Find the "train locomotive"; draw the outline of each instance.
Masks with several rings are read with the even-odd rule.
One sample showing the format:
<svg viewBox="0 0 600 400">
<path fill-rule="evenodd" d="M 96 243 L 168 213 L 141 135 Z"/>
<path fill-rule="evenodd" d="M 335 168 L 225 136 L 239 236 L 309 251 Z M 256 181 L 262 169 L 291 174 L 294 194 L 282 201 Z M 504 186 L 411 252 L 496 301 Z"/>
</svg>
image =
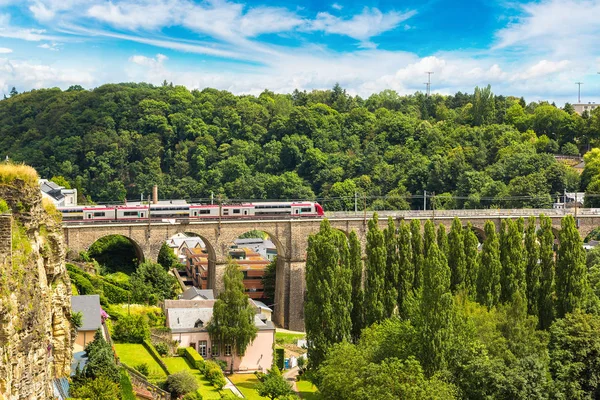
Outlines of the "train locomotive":
<svg viewBox="0 0 600 400">
<path fill-rule="evenodd" d="M 192 220 L 209 219 L 259 218 L 266 217 L 324 217 L 324 209 L 319 203 L 310 201 L 300 202 L 261 202 L 217 205 L 213 204 L 189 204 L 184 200 L 171 200 L 169 201 L 161 201 L 154 204 L 132 203 L 121 205 L 111 205 L 95 206 L 91 205 L 58 207 L 63 217 L 63 221 L 136 221 L 152 219 L 188 219 Z"/>
</svg>

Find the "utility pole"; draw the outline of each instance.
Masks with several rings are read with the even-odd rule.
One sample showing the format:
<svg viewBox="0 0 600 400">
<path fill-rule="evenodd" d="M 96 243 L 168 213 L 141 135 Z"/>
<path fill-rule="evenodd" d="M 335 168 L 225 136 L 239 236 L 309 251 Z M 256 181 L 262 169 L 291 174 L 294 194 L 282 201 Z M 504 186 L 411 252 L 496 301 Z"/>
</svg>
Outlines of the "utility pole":
<svg viewBox="0 0 600 400">
<path fill-rule="evenodd" d="M 354 201 L 355 205 L 354 210 L 356 214 L 357 212 L 357 203 L 358 193 L 355 191 Z"/>
<path fill-rule="evenodd" d="M 428 82 L 424 84 L 426 84 L 426 95 L 429 97 L 431 93 L 431 74 L 435 73 L 431 71 L 429 71 L 425 73 L 429 74 L 428 75 Z"/>
<path fill-rule="evenodd" d="M 580 97 L 581 91 L 581 85 L 584 83 L 582 82 L 577 82 L 574 84 L 578 85 L 578 104 L 581 104 L 581 95 Z"/>
<path fill-rule="evenodd" d="M 424 190 L 423 193 L 423 208 L 424 206 L 423 210 L 425 211 L 427 206 L 426 198 L 427 194 L 426 190 Z"/>
</svg>

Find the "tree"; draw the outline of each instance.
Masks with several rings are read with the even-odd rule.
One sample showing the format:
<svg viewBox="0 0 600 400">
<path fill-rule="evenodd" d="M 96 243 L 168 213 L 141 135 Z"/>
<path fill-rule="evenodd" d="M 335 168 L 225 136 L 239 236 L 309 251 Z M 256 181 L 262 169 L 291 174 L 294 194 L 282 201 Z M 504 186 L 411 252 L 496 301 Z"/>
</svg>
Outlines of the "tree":
<svg viewBox="0 0 600 400">
<path fill-rule="evenodd" d="M 554 245 L 554 236 L 552 230 L 552 220 L 544 215 L 540 215 L 540 228 L 538 232 L 539 250 L 539 265 L 540 273 L 539 292 L 537 300 L 538 304 L 537 308 L 538 312 L 539 327 L 545 330 L 549 328 L 553 321 L 555 313 L 554 296 L 555 260 Z"/>
<path fill-rule="evenodd" d="M 446 258 L 447 259 L 448 259 L 449 249 L 448 236 L 447 236 L 445 227 L 442 223 L 438 226 L 437 235 L 437 241 L 439 249 L 440 249 Z"/>
<path fill-rule="evenodd" d="M 143 315 L 124 315 L 120 317 L 114 325 L 113 334 L 112 336 L 115 341 L 126 343 L 143 343 L 143 341 L 150 338 L 150 331 L 147 316 L 142 314 Z"/>
<path fill-rule="evenodd" d="M 540 266 L 540 252 L 537 235 L 536 234 L 536 218 L 532 215 L 528 220 L 528 224 L 525 233 L 524 241 L 526 265 L 526 277 L 528 308 L 528 313 L 532 315 L 538 315 L 538 308 L 539 304 L 541 271 Z"/>
<path fill-rule="evenodd" d="M 318 368 L 332 344 L 342 341 L 350 340 L 352 328 L 351 312 L 352 296 L 352 272 L 349 266 L 349 258 L 348 241 L 343 233 L 332 228 L 328 220 L 324 219 L 317 234 L 310 235 L 308 241 L 306 268 L 305 323 L 309 350 L 308 354 L 311 368 Z"/>
<path fill-rule="evenodd" d="M 19 94 L 18 93 L 18 92 L 14 86 L 11 89 L 9 94 L 11 98 Z"/>
<path fill-rule="evenodd" d="M 424 228 L 423 243 L 424 259 L 426 259 L 428 254 L 429 249 L 436 240 L 435 226 L 431 220 L 427 220 L 425 223 Z"/>
<path fill-rule="evenodd" d="M 414 274 L 413 289 L 416 293 L 420 290 L 422 286 L 422 273 L 424 258 L 423 239 L 421 235 L 421 225 L 420 221 L 415 219 L 411 221 L 410 225 L 411 237 L 412 258 Z"/>
<path fill-rule="evenodd" d="M 180 397 L 188 393 L 198 390 L 199 386 L 198 382 L 194 376 L 189 371 L 183 370 L 172 374 L 167 377 L 166 386 L 169 391 L 172 395 L 176 397 Z"/>
<path fill-rule="evenodd" d="M 157 301 L 174 297 L 175 291 L 176 279 L 165 270 L 161 264 L 146 261 L 138 266 L 137 270 L 131 276 L 132 295 L 134 301 L 143 303 L 156 304 Z"/>
<path fill-rule="evenodd" d="M 469 222 L 463 235 L 465 260 L 465 274 L 464 283 L 466 291 L 469 297 L 474 300 L 476 298 L 477 290 L 477 279 L 479 268 L 478 251 L 479 241 L 473 230 L 472 226 Z"/>
<path fill-rule="evenodd" d="M 244 354 L 249 344 L 256 338 L 257 332 L 257 328 L 254 322 L 254 318 L 255 312 L 253 307 L 250 303 L 246 294 L 243 282 L 243 274 L 239 270 L 237 265 L 230 263 L 226 268 L 223 278 L 224 282 L 224 290 L 219 294 L 218 298 L 213 307 L 213 314 L 207 326 L 207 330 L 212 340 L 225 344 L 231 344 L 233 349 L 232 353 L 231 370 L 233 370 L 235 355 L 239 355 Z"/>
<path fill-rule="evenodd" d="M 452 328 L 452 314 L 453 300 L 450 290 L 450 270 L 445 256 L 440 250 L 436 242 L 430 245 L 425 261 L 423 287 L 423 294 L 421 302 L 421 339 L 423 367 L 428 375 L 432 375 L 436 371 L 443 369 L 447 361 L 448 342 Z"/>
<path fill-rule="evenodd" d="M 501 291 L 500 302 L 506 302 L 512 301 L 514 294 L 518 291 L 525 293 L 525 271 L 524 260 L 523 233 L 520 227 L 520 222 L 509 219 L 506 223 L 507 231 L 504 233 L 501 245 L 501 260 L 502 264 L 501 275 Z"/>
<path fill-rule="evenodd" d="M 500 277 L 502 266 L 500 262 L 500 253 L 498 236 L 496 235 L 494 222 L 486 221 L 484 228 L 486 237 L 483 244 L 482 250 L 480 254 L 479 271 L 477 281 L 477 301 L 481 304 L 491 308 L 499 303 L 501 290 L 500 281 Z"/>
<path fill-rule="evenodd" d="M 384 234 L 378 227 L 378 217 L 376 212 L 368 224 L 366 251 L 366 264 L 365 295 L 365 318 L 367 326 L 384 319 L 385 314 L 384 303 L 386 253 Z"/>
<path fill-rule="evenodd" d="M 172 268 L 176 268 L 179 264 L 177 257 L 171 248 L 164 242 L 161 247 L 157 259 L 158 264 L 162 265 L 165 270 L 169 270 Z"/>
<path fill-rule="evenodd" d="M 263 297 L 267 300 L 267 304 L 274 304 L 275 302 L 276 273 L 277 265 L 277 259 L 275 259 L 269 263 L 265 269 L 265 272 L 262 278 L 263 290 Z"/>
<path fill-rule="evenodd" d="M 355 231 L 352 231 L 349 236 L 349 265 L 352 275 L 351 281 L 352 287 L 352 310 L 351 314 L 352 326 L 352 338 L 354 342 L 359 338 L 362 330 L 365 326 L 364 294 L 363 285 L 363 265 L 361 248 L 361 244 Z"/>
<path fill-rule="evenodd" d="M 118 384 L 105 376 L 100 376 L 94 379 L 85 381 L 81 385 L 75 384 L 71 391 L 71 395 L 76 398 L 99 400 L 113 400 L 121 398 L 121 391 Z"/>
<path fill-rule="evenodd" d="M 396 232 L 396 226 L 391 216 L 388 219 L 388 226 L 384 231 L 386 254 L 385 277 L 383 301 L 384 305 L 384 316 L 388 318 L 392 316 L 397 305 L 398 299 L 399 264 L 398 245 L 398 240 Z"/>
<path fill-rule="evenodd" d="M 262 382 L 259 383 L 256 387 L 257 392 L 261 396 L 267 397 L 272 400 L 282 398 L 286 398 L 294 393 L 291 387 L 282 375 L 277 366 L 273 366 L 269 371 Z"/>
<path fill-rule="evenodd" d="M 584 309 L 585 297 L 587 290 L 587 271 L 585 263 L 585 252 L 583 248 L 583 243 L 576 226 L 575 219 L 570 215 L 566 215 L 561 222 L 561 230 L 559 234 L 559 240 L 560 244 L 558 252 L 558 259 L 556 267 L 556 311 L 559 318 L 563 317 L 568 313 L 573 312 L 577 309 Z"/>
<path fill-rule="evenodd" d="M 464 237 L 465 233 L 459 219 L 455 217 L 448 238 L 448 243 L 449 247 L 448 254 L 448 262 L 451 272 L 451 291 L 455 293 L 465 288 L 465 284 L 467 268 L 467 262 L 465 253 L 466 247 L 466 238 Z"/>
<path fill-rule="evenodd" d="M 402 220 L 399 228 L 398 241 L 398 261 L 399 265 L 398 286 L 398 297 L 397 301 L 400 317 L 407 317 L 407 304 L 409 300 L 413 295 L 414 275 L 414 270 L 412 245 L 410 226 Z"/>
<path fill-rule="evenodd" d="M 113 382 L 117 383 L 120 379 L 119 371 L 116 365 L 114 355 L 111 347 L 104 339 L 101 330 L 99 329 L 95 332 L 94 340 L 85 347 L 86 356 L 88 359 L 83 371 L 84 376 L 89 379 L 94 379 L 104 377 Z"/>
<path fill-rule="evenodd" d="M 471 110 L 473 123 L 476 126 L 487 124 L 492 122 L 495 117 L 495 105 L 494 96 L 491 90 L 491 86 L 489 85 L 485 88 L 481 89 L 478 87 L 475 88 L 473 99 L 473 106 Z"/>
</svg>

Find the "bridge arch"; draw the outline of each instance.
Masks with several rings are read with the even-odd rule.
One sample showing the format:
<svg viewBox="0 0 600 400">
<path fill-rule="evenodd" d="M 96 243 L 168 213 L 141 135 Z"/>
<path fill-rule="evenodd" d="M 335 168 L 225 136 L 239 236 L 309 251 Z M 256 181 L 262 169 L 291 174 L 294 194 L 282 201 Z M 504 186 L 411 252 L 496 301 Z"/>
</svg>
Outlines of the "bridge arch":
<svg viewBox="0 0 600 400">
<path fill-rule="evenodd" d="M 134 239 L 124 234 L 115 233 L 113 234 L 104 234 L 94 239 L 89 245 L 85 247 L 85 250 L 89 252 L 93 247 L 97 243 L 102 240 L 106 238 L 115 237 L 120 237 L 126 239 L 132 246 L 134 250 L 135 254 L 135 259 L 137 259 L 137 264 L 134 259 L 134 264 L 139 265 L 145 261 L 145 255 L 143 250 L 140 244 Z"/>
<path fill-rule="evenodd" d="M 202 241 L 207 254 L 208 289 L 215 289 L 215 283 L 216 265 L 218 260 L 214 245 L 208 238 L 206 235 L 200 234 L 195 230 L 186 230 L 182 233 L 191 237 L 199 237 Z M 201 273 L 196 268 L 192 268 L 192 274 Z"/>
</svg>

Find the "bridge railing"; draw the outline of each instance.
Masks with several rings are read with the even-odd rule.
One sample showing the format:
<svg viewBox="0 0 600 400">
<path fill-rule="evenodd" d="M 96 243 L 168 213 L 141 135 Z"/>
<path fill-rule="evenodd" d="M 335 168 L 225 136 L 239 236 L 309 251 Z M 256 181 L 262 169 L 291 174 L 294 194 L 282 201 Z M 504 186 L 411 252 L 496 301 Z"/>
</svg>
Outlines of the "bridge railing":
<svg viewBox="0 0 600 400">
<path fill-rule="evenodd" d="M 381 211 L 366 211 L 367 218 L 372 217 L 373 213 L 377 212 L 380 218 L 386 218 L 390 216 L 398 218 L 421 219 L 442 218 L 451 218 L 455 217 L 464 218 L 474 217 L 472 218 L 516 217 L 537 216 L 541 214 L 548 216 L 562 216 L 575 213 L 573 208 L 568 209 L 471 209 L 449 210 L 425 210 Z M 356 212 L 326 212 L 325 218 L 362 218 L 366 215 L 364 211 L 358 211 Z M 600 209 L 588 209 L 578 208 L 577 215 L 582 217 L 593 216 L 600 216 Z"/>
</svg>

